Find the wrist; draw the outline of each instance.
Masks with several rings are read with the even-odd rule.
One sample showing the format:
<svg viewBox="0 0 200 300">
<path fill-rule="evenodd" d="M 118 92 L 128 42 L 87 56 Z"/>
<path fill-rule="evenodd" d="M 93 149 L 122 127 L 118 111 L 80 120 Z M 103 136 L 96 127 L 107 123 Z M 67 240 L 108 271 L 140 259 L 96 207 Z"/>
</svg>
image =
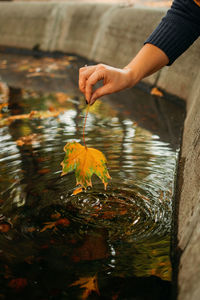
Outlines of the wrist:
<svg viewBox="0 0 200 300">
<path fill-rule="evenodd" d="M 140 76 L 136 69 L 131 67 L 128 65 L 123 68 L 123 69 L 126 73 L 127 81 L 129 89 L 130 88 L 137 84 L 142 78 Z"/>
</svg>

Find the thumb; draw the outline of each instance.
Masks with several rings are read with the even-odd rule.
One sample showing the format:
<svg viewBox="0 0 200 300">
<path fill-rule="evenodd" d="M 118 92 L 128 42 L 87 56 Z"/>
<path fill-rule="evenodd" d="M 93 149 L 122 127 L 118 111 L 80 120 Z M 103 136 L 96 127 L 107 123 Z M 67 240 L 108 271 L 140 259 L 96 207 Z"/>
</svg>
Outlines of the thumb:
<svg viewBox="0 0 200 300">
<path fill-rule="evenodd" d="M 112 91 L 111 90 L 109 85 L 107 85 L 109 84 L 105 85 L 95 90 L 91 98 L 90 103 L 91 105 L 95 103 L 96 99 L 101 97 L 105 95 L 111 94 Z"/>
</svg>

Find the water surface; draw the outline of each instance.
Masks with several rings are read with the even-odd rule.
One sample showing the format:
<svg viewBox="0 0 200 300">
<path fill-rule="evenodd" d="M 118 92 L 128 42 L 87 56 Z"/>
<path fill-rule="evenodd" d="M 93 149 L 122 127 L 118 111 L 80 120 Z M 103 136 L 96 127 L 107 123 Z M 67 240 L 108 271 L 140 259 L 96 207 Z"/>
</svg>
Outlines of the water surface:
<svg viewBox="0 0 200 300">
<path fill-rule="evenodd" d="M 97 177 L 93 176 L 93 187 L 73 196 L 75 185 L 74 172 L 61 177 L 61 164 L 64 157 L 63 147 L 67 142 L 74 141 L 82 143 L 82 130 L 86 106 L 84 98 L 78 91 L 76 85 L 78 62 L 71 63 L 63 69 L 54 67 L 47 73 L 27 77 L 27 70 L 39 63 L 44 65 L 44 60 L 29 58 L 27 63 L 21 62 L 21 66 L 28 65 L 27 69 L 20 67 L 20 57 L 6 56 L 6 68 L 0 70 L 3 81 L 12 86 L 10 90 L 9 105 L 2 108 L 0 123 L 0 200 L 1 207 L 0 224 L 1 286 L 0 299 L 67 299 L 170 299 L 171 266 L 170 259 L 170 237 L 172 217 L 172 199 L 177 158 L 184 111 L 180 106 L 165 99 L 155 98 L 140 90 L 135 89 L 99 100 L 90 110 L 86 126 L 86 142 L 88 147 L 93 147 L 103 152 L 107 158 L 109 171 L 112 178 L 105 192 L 103 185 Z M 37 111 L 30 117 L 13 119 L 13 116 L 28 114 L 32 111 Z M 63 63 L 53 59 L 45 62 L 45 69 L 48 65 Z M 38 73 L 33 69 L 30 74 Z"/>
</svg>

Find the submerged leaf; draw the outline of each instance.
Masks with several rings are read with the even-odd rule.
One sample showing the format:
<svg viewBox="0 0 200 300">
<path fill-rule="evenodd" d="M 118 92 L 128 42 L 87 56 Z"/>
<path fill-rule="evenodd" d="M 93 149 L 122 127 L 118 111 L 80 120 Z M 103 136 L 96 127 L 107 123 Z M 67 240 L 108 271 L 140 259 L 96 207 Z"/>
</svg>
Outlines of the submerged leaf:
<svg viewBox="0 0 200 300">
<path fill-rule="evenodd" d="M 0 226 L 0 232 L 5 233 L 6 233 L 11 229 L 11 225 L 7 223 L 1 223 Z"/>
<path fill-rule="evenodd" d="M 87 299 L 90 294 L 94 291 L 95 292 L 99 295 L 100 295 L 99 289 L 98 286 L 96 274 L 95 276 L 89 277 L 83 277 L 71 284 L 71 286 L 75 286 L 80 285 L 80 287 L 85 289 L 85 290 L 82 295 L 81 298 L 83 300 Z"/>
<path fill-rule="evenodd" d="M 12 279 L 8 284 L 9 287 L 14 289 L 17 290 L 17 291 L 22 289 L 26 287 L 28 283 L 27 284 L 27 279 L 25 278 L 14 278 L 16 279 Z"/>
<path fill-rule="evenodd" d="M 64 175 L 74 170 L 75 170 L 76 181 L 77 185 L 81 184 L 80 185 L 85 188 L 88 186 L 92 186 L 91 178 L 94 173 L 100 178 L 104 185 L 105 189 L 108 183 L 108 179 L 111 178 L 108 172 L 106 165 L 106 159 L 102 152 L 93 148 L 88 148 L 76 142 L 75 142 L 65 144 L 64 150 L 66 153 L 65 157 L 62 163 L 63 171 L 61 175 Z"/>
<path fill-rule="evenodd" d="M 43 223 L 46 225 L 39 231 L 42 232 L 43 232 L 47 230 L 48 229 L 50 229 L 57 230 L 57 226 L 59 225 L 63 227 L 66 227 L 70 225 L 70 221 L 66 218 L 61 218 L 55 221 L 47 222 Z"/>
<path fill-rule="evenodd" d="M 54 230 L 56 226 L 56 222 L 45 222 L 44 224 L 46 225 L 39 231 L 42 232 L 43 232 L 47 230 L 47 229 L 51 229 L 54 228 Z"/>
<path fill-rule="evenodd" d="M 26 136 L 20 137 L 17 141 L 16 139 L 16 144 L 19 146 L 30 145 L 34 144 L 36 141 L 37 143 L 38 135 L 34 133 Z"/>
</svg>

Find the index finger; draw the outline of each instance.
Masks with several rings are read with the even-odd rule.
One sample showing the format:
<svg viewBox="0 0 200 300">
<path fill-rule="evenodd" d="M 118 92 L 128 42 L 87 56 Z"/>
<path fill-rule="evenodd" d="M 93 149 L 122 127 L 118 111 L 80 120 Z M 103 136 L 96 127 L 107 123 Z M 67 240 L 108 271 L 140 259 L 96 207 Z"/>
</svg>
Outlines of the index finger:
<svg viewBox="0 0 200 300">
<path fill-rule="evenodd" d="M 103 70 L 99 70 L 95 72 L 94 71 L 88 79 L 86 83 L 85 90 L 85 96 L 88 102 L 89 103 L 91 99 L 92 93 L 92 89 L 93 87 L 96 83 L 104 78 L 104 72 Z"/>
<path fill-rule="evenodd" d="M 86 82 L 92 73 L 95 71 L 96 67 L 97 66 L 86 66 L 79 69 L 79 88 L 81 92 L 85 93 Z"/>
</svg>

